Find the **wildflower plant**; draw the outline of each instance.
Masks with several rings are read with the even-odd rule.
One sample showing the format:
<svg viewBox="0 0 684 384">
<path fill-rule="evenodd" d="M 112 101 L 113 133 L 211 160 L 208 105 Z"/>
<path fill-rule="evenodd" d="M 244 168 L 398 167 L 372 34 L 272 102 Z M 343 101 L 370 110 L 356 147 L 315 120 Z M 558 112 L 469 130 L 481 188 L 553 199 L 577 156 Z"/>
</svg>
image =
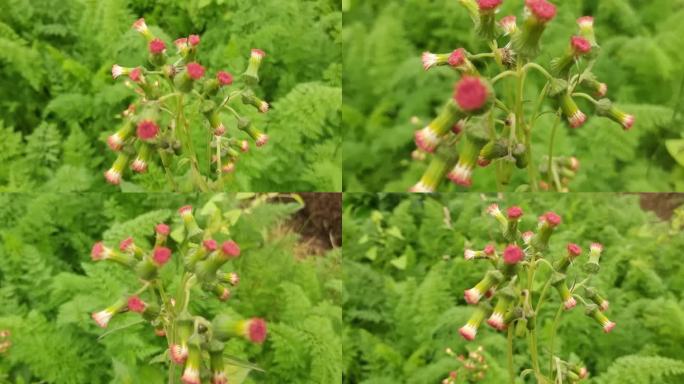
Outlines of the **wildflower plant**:
<svg viewBox="0 0 684 384">
<path fill-rule="evenodd" d="M 470 187 L 477 167 L 493 167 L 499 190 L 510 183 L 514 169 L 526 169 L 528 174 L 528 189 L 566 191 L 579 168 L 580 160 L 568 154 L 558 156 L 553 153 L 555 133 L 562 121 L 571 129 L 579 129 L 587 120 L 587 112 L 579 107 L 578 100 L 588 101 L 595 114 L 619 124 L 627 131 L 633 127 L 636 117 L 621 110 L 607 97 L 608 87 L 591 72 L 601 51 L 595 35 L 593 17 L 587 16 L 578 18 L 576 35 L 568 36 L 567 50 L 547 63 L 538 62 L 545 30 L 557 15 L 556 6 L 547 0 L 525 0 L 524 14 L 520 22 L 513 14 L 498 18 L 497 14 L 503 0 L 459 0 L 473 21 L 477 35 L 488 44 L 489 51 L 474 54 L 461 47 L 446 53 L 422 53 L 422 63 L 426 71 L 438 66 L 451 67 L 460 77 L 455 85 L 452 97 L 447 100 L 436 118 L 415 132 L 415 143 L 418 148 L 411 156 L 419 161 L 432 153 L 428 167 L 419 182 L 410 191 L 427 193 L 436 191 L 445 178 L 462 187 Z M 549 104 L 556 117 L 551 130 L 548 154 L 536 158 L 532 152 L 532 132 L 538 120 L 545 113 L 544 104 Z M 528 78 L 533 73 L 541 74 L 545 82 L 537 98 L 529 103 L 534 108 L 530 111 L 526 106 L 525 92 Z M 508 89 L 501 86 L 506 78 Z"/>
<path fill-rule="evenodd" d="M 137 276 L 141 285 L 137 290 L 125 294 L 105 309 L 92 313 L 92 318 L 101 328 L 106 328 L 113 317 L 126 313 L 134 313 L 141 317 L 141 321 L 148 324 L 157 336 L 165 338 L 168 346 L 169 382 L 175 382 L 174 365 L 183 366 L 181 381 L 186 384 L 198 384 L 205 382 L 215 384 L 229 384 L 228 365 L 236 365 L 236 360 L 224 355 L 225 343 L 234 339 L 245 339 L 251 343 L 262 344 L 267 336 L 267 323 L 261 318 L 245 319 L 222 313 L 215 316 L 212 320 L 190 313 L 191 290 L 195 286 L 224 303 L 232 296 L 232 288 L 239 284 L 241 278 L 234 272 L 223 270 L 235 259 L 241 256 L 241 250 L 238 244 L 231 239 L 230 225 L 220 217 L 211 219 L 205 228 L 201 228 L 196 220 L 191 206 L 184 206 L 178 210 L 183 226 L 172 238 L 181 240 L 175 242 L 170 239 L 171 228 L 162 222 L 154 227 L 155 236 L 153 249 L 146 249 L 137 245 L 132 237 L 124 238 L 116 248 L 98 242 L 92 246 L 91 256 L 94 261 L 117 263 Z M 182 278 L 174 294 L 169 289 L 169 284 L 163 280 L 159 271 L 175 257 L 182 258 Z"/>
<path fill-rule="evenodd" d="M 596 242 L 589 245 L 588 257 L 582 261 L 583 250 L 581 246 L 573 243 L 567 244 L 564 254 L 550 256 L 549 245 L 552 236 L 562 222 L 562 218 L 552 211 L 540 215 L 536 231 L 526 231 L 519 226 L 523 213 L 521 208 L 514 206 L 507 209 L 505 213 L 494 203 L 485 210 L 496 220 L 501 232 L 502 247 L 491 243 L 481 250 L 465 248 L 464 255 L 466 260 L 489 263 L 491 267 L 477 284 L 464 292 L 464 300 L 475 308 L 467 323 L 459 329 L 460 335 L 467 341 L 473 341 L 485 325 L 494 331 L 507 333 L 508 343 L 508 363 L 511 384 L 516 380 L 512 357 L 514 340 L 526 338 L 532 367 L 522 371 L 521 376 L 533 375 L 538 383 L 575 383 L 588 377 L 588 371 L 582 363 L 571 359 L 566 360 L 554 355 L 554 336 L 563 313 L 574 310 L 580 302 L 587 316 L 593 320 L 605 333 L 610 333 L 616 325 L 606 314 L 609 308 L 609 303 L 605 296 L 591 285 L 593 278 L 599 271 L 603 246 Z M 542 368 L 538 351 L 538 317 L 545 302 L 554 291 L 560 303 L 552 324 L 552 335 L 549 342 L 550 360 L 547 370 Z M 579 265 L 582 274 L 572 271 Z M 549 273 L 538 273 L 545 268 Z"/>
<path fill-rule="evenodd" d="M 267 144 L 269 137 L 254 125 L 249 117 L 242 114 L 231 104 L 237 101 L 264 114 L 269 111 L 269 103 L 259 98 L 252 87 L 259 83 L 259 70 L 266 55 L 261 49 L 252 49 L 247 67 L 241 75 L 235 76 L 224 69 L 213 72 L 198 62 L 197 56 L 201 40 L 199 34 L 175 39 L 172 48 L 163 40 L 156 36 L 141 17 L 132 27 L 146 39 L 148 47 L 148 58 L 146 64 L 134 67 L 112 66 L 111 74 L 114 79 L 126 78 L 125 84 L 139 96 L 122 114 L 123 121 L 121 127 L 107 138 L 108 145 L 117 155 L 113 165 L 103 174 L 109 184 L 119 185 L 128 168 L 137 173 L 147 173 L 150 162 L 155 162 L 158 157 L 171 187 L 177 190 L 173 169 L 181 169 L 188 164 L 192 183 L 195 189 L 203 191 L 223 189 L 225 175 L 234 172 L 239 157 L 249 151 L 250 143 L 243 138 L 249 137 L 258 148 Z M 200 160 L 191 138 L 195 130 L 203 130 L 209 158 Z M 203 116 L 204 126 L 192 125 L 187 116 L 192 111 L 198 111 Z"/>
</svg>

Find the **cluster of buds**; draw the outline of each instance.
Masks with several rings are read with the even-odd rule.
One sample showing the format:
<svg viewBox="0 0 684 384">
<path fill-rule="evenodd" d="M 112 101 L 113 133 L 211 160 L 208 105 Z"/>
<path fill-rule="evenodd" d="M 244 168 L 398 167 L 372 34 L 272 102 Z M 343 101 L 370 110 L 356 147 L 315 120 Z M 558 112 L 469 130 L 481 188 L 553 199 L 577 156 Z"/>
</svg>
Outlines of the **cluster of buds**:
<svg viewBox="0 0 684 384">
<path fill-rule="evenodd" d="M 460 336 L 469 341 L 474 340 L 483 321 L 496 331 L 503 331 L 514 325 L 517 335 L 522 336 L 533 328 L 537 314 L 531 302 L 533 296 L 541 296 L 530 290 L 534 287 L 529 280 L 524 287 L 522 282 L 530 269 L 534 271 L 538 266 L 544 264 L 552 269 L 545 286 L 554 288 L 564 309 L 568 311 L 573 309 L 580 300 L 585 306 L 587 315 L 595 320 L 607 334 L 614 328 L 615 323 L 609 320 L 604 313 L 608 310 L 608 301 L 593 287 L 589 286 L 592 276 L 599 271 L 599 260 L 604 247 L 595 242 L 590 245 L 589 257 L 582 269 L 589 276 L 580 283 L 575 284 L 568 279 L 568 271 L 582 254 L 582 248 L 573 242 L 567 245 L 564 254 L 557 257 L 552 261 L 547 258 L 550 238 L 563 221 L 555 212 L 547 212 L 540 216 L 536 230 L 521 232 L 519 225 L 523 212 L 520 207 L 514 206 L 507 209 L 505 214 L 495 203 L 487 208 L 486 212 L 500 224 L 504 249 L 498 252 L 496 244 L 489 244 L 482 250 L 465 249 L 464 256 L 466 260 L 486 260 L 492 266 L 475 286 L 464 292 L 464 300 L 477 308 L 465 325 L 459 329 Z M 541 295 L 547 294 L 545 288 Z"/>
<path fill-rule="evenodd" d="M 566 382 L 571 384 L 575 384 L 588 378 L 589 376 L 589 372 L 584 364 L 580 363 L 567 362 L 557 359 L 555 365 L 553 363 L 554 373 L 559 382 Z"/>
<path fill-rule="evenodd" d="M 10 339 L 11 333 L 9 330 L 0 330 L 0 354 L 7 352 L 10 348 L 12 344 Z"/>
<path fill-rule="evenodd" d="M 550 162 L 547 155 L 540 164 L 539 169 L 542 179 L 539 183 L 539 188 L 544 191 L 552 190 L 558 192 L 569 192 L 569 185 L 575 178 L 580 168 L 580 161 L 575 157 L 553 157 Z M 551 185 L 546 181 L 543 180 L 551 180 Z"/>
<path fill-rule="evenodd" d="M 501 184 L 508 184 L 513 168 L 527 168 L 531 164 L 530 131 L 539 114 L 525 120 L 522 94 L 526 72 L 535 70 L 545 75 L 546 83 L 540 97 L 540 108 L 543 99 L 550 99 L 559 116 L 564 117 L 570 127 L 578 128 L 586 122 L 587 116 L 577 105 L 577 98 L 589 100 L 595 107 L 597 115 L 606 117 L 620 124 L 626 131 L 633 127 L 635 117 L 618 109 L 607 97 L 607 85 L 599 81 L 591 71 L 600 49 L 594 31 L 593 18 L 589 16 L 579 18 L 577 34 L 569 37 L 568 49 L 549 63 L 549 70 L 534 61 L 541 51 L 541 39 L 547 26 L 556 16 L 556 6 L 546 0 L 526 0 L 524 21 L 519 26 L 515 16 L 506 16 L 497 21 L 495 16 L 503 0 L 459 0 L 471 16 L 479 36 L 488 42 L 493 51 L 473 54 L 460 47 L 449 53 L 423 52 L 422 57 L 423 68 L 427 70 L 439 66 L 451 67 L 460 77 L 452 95 L 435 119 L 414 133 L 417 150 L 412 153 L 412 159 L 422 160 L 429 154 L 434 154 L 428 167 L 418 183 L 411 187 L 410 192 L 433 193 L 445 178 L 462 187 L 470 187 L 475 166 L 487 167 L 495 161 L 497 178 Z M 493 86 L 498 81 L 510 76 L 518 79 L 518 96 L 513 105 L 507 105 L 497 94 Z M 489 80 L 483 75 L 488 59 L 499 72 Z"/>
<path fill-rule="evenodd" d="M 99 241 L 92 246 L 91 256 L 94 261 L 109 261 L 123 266 L 136 274 L 142 285 L 136 292 L 123 295 L 115 302 L 103 310 L 92 313 L 92 318 L 100 327 L 105 328 L 114 316 L 128 312 L 138 314 L 153 327 L 156 335 L 167 339 L 170 360 L 174 363 L 185 366 L 181 380 L 186 384 L 201 384 L 201 376 L 210 376 L 212 384 L 228 384 L 223 355 L 224 343 L 232 338 L 243 338 L 254 343 L 263 343 L 267 334 L 266 322 L 259 318 L 242 319 L 222 314 L 216 316 L 211 322 L 200 316 L 193 316 L 188 311 L 191 285 L 198 284 L 204 292 L 213 295 L 221 301 L 227 301 L 231 296 L 231 289 L 239 284 L 240 279 L 236 273 L 221 270 L 228 262 L 239 257 L 241 253 L 240 247 L 235 241 L 227 239 L 220 243 L 212 236 L 221 234 L 200 227 L 195 217 L 191 206 L 184 206 L 178 210 L 184 229 L 184 240 L 174 246 L 182 256 L 183 272 L 183 286 L 177 297 L 167 296 L 164 292 L 164 283 L 160 277 L 160 271 L 173 257 L 169 242 L 170 227 L 163 223 L 155 226 L 154 245 L 151 250 L 139 245 L 130 236 L 121 241 L 117 247 L 110 247 Z M 203 365 L 203 350 L 208 353 L 209 359 Z"/>
<path fill-rule="evenodd" d="M 463 383 L 476 383 L 485 379 L 487 370 L 489 368 L 484 355 L 483 356 L 484 350 L 482 346 L 479 346 L 475 351 L 471 351 L 466 354 L 462 354 L 456 355 L 451 348 L 446 348 L 446 354 L 456 359 L 461 365 L 458 369 L 450 372 L 448 377 L 442 380 L 442 384 L 457 384 L 461 378 Z"/>
<path fill-rule="evenodd" d="M 231 73 L 220 69 L 211 77 L 206 68 L 197 61 L 198 48 L 200 44 L 200 36 L 192 35 L 174 40 L 175 52 L 167 48 L 167 43 L 155 36 L 142 18 L 133 23 L 133 28 L 147 40 L 149 53 L 147 65 L 124 67 L 114 63 L 111 72 L 113 79 L 126 77 L 125 84 L 140 96 L 122 113 L 123 123 L 117 131 L 108 137 L 107 142 L 111 150 L 117 153 L 117 157 L 110 169 L 105 172 L 105 178 L 110 184 L 119 185 L 127 167 L 138 173 L 146 173 L 154 153 L 158 153 L 165 168 L 172 157 L 181 153 L 190 158 L 192 165 L 196 167 L 197 160 L 194 156 L 188 125 L 183 110 L 185 106 L 184 97 L 192 97 L 206 120 L 207 139 L 214 150 L 211 160 L 218 175 L 233 172 L 240 154 L 249 150 L 249 141 L 240 139 L 236 134 L 228 134 L 224 113 L 229 113 L 236 121 L 235 126 L 251 138 L 259 148 L 268 142 L 268 136 L 255 127 L 248 117 L 241 115 L 229 104 L 236 99 L 262 113 L 269 111 L 269 104 L 256 96 L 252 88 L 259 80 L 258 72 L 266 54 L 261 50 L 253 48 L 246 71 L 235 79 Z M 233 89 L 234 81 L 240 85 Z"/>
</svg>

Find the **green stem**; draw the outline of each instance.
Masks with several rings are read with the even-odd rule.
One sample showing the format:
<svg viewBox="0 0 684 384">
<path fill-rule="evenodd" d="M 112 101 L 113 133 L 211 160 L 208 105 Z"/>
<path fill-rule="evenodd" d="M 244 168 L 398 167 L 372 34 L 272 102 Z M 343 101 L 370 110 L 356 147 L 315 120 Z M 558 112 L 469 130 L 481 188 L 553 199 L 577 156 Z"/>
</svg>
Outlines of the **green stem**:
<svg viewBox="0 0 684 384">
<path fill-rule="evenodd" d="M 549 144 L 548 163 L 548 167 L 547 171 L 548 176 L 548 180 L 549 186 L 553 181 L 552 176 L 553 170 L 553 153 L 555 138 L 557 127 L 560 121 L 561 117 L 560 111 L 556 113 L 557 116 L 552 127 L 551 137 Z"/>
<path fill-rule="evenodd" d="M 508 368 L 509 378 L 510 384 L 515 384 L 515 374 L 513 364 L 513 328 L 512 324 L 508 327 L 507 344 L 507 356 Z"/>
<path fill-rule="evenodd" d="M 598 101 L 596 100 L 591 96 L 585 93 L 572 93 L 572 96 L 577 97 L 583 98 L 589 101 L 595 105 L 599 104 L 598 103 Z"/>
<path fill-rule="evenodd" d="M 191 172 L 192 172 L 195 185 L 203 192 L 208 192 L 208 187 L 199 170 L 199 167 L 195 151 L 191 141 L 191 136 L 188 129 L 188 122 L 184 115 L 183 103 L 184 95 L 180 95 L 178 98 L 178 102 L 176 123 L 176 127 L 181 129 L 179 130 L 183 132 L 183 143 L 187 152 L 191 167 Z"/>
<path fill-rule="evenodd" d="M 550 350 L 549 351 L 551 357 L 550 368 L 550 372 L 553 372 L 553 363 L 554 351 L 555 345 L 554 347 L 556 331 L 562 313 L 564 308 L 562 303 L 559 307 L 552 323 L 549 345 Z"/>
<path fill-rule="evenodd" d="M 167 180 L 171 187 L 173 192 L 178 192 L 178 187 L 175 182 L 173 175 L 170 169 L 169 161 L 167 155 L 162 149 L 158 149 L 158 153 L 160 157 L 165 173 Z"/>
<path fill-rule="evenodd" d="M 519 76 L 519 73 L 517 72 L 508 70 L 499 74 L 492 79 L 492 84 L 494 84 L 504 78 L 511 76 Z"/>
<path fill-rule="evenodd" d="M 536 70 L 550 80 L 554 77 L 550 75 L 548 71 L 538 64 L 533 62 L 529 62 L 523 67 L 523 71 L 526 72 L 530 69 L 534 69 Z"/>
</svg>

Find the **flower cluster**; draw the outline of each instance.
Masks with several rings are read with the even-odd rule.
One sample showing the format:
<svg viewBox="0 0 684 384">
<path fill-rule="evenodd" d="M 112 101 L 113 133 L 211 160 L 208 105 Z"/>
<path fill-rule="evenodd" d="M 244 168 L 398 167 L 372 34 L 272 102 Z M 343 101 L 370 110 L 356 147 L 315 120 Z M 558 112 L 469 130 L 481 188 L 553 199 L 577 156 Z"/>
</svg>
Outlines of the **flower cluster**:
<svg viewBox="0 0 684 384">
<path fill-rule="evenodd" d="M 473 341 L 484 322 L 495 331 L 513 330 L 521 337 L 535 330 L 536 318 L 550 288 L 555 290 L 563 311 L 573 310 L 580 301 L 584 305 L 586 315 L 593 319 L 607 334 L 617 325 L 604 314 L 609 308 L 609 301 L 595 288 L 590 285 L 593 277 L 600 269 L 599 261 L 604 247 L 598 243 L 590 243 L 588 257 L 581 270 L 588 275 L 579 283 L 569 277 L 569 269 L 577 264 L 583 252 L 582 247 L 574 243 L 567 244 L 564 253 L 551 260 L 548 256 L 550 238 L 562 222 L 562 218 L 554 212 L 547 212 L 540 216 L 535 231 L 522 231 L 519 226 L 524 211 L 518 206 L 509 207 L 504 213 L 497 204 L 492 204 L 485 211 L 498 222 L 502 235 L 502 245 L 488 244 L 482 250 L 466 248 L 463 256 L 467 260 L 484 260 L 492 266 L 477 284 L 464 292 L 464 300 L 470 305 L 474 306 L 475 310 L 465 325 L 459 329 L 460 335 L 467 341 Z M 541 275 L 536 273 L 544 266 L 548 271 L 541 292 L 536 292 L 535 278 Z M 578 372 L 578 378 L 586 377 L 586 373 Z M 538 298 L 537 304 L 533 306 L 533 298 Z"/>
<path fill-rule="evenodd" d="M 133 237 L 124 238 L 116 247 L 110 247 L 101 242 L 94 243 L 90 256 L 95 261 L 109 261 L 123 266 L 136 274 L 142 285 L 137 291 L 123 295 L 115 302 L 103 310 L 92 313 L 93 320 L 101 327 L 106 328 L 114 316 L 129 312 L 138 314 L 153 327 L 156 335 L 167 339 L 170 359 L 174 364 L 185 365 L 181 380 L 186 384 L 200 384 L 204 372 L 212 378 L 211 384 L 228 384 L 223 354 L 224 343 L 232 338 L 243 338 L 254 343 L 263 343 L 267 335 L 266 321 L 259 318 L 244 319 L 222 314 L 217 315 L 211 322 L 200 316 L 192 316 L 188 310 L 191 286 L 198 284 L 204 292 L 213 295 L 221 301 L 227 301 L 232 295 L 231 289 L 239 284 L 240 278 L 236 273 L 221 271 L 226 264 L 240 256 L 241 252 L 239 245 L 234 240 L 226 239 L 220 243 L 213 236 L 225 236 L 214 229 L 202 229 L 195 218 L 191 206 L 183 206 L 178 211 L 183 224 L 184 240 L 173 247 L 182 255 L 183 273 L 181 288 L 175 296 L 166 294 L 160 271 L 174 256 L 169 240 L 170 228 L 167 224 L 161 223 L 155 226 L 154 246 L 150 249 L 138 244 Z M 203 351 L 208 353 L 209 359 L 203 364 Z"/>
<path fill-rule="evenodd" d="M 426 71 L 438 66 L 450 67 L 460 76 L 453 93 L 434 120 L 415 132 L 415 143 L 418 149 L 411 154 L 414 159 L 421 160 L 428 154 L 434 154 L 427 169 L 418 183 L 411 187 L 411 192 L 433 193 L 445 178 L 462 187 L 470 187 L 476 166 L 486 167 L 495 162 L 496 175 L 500 185 L 508 184 L 514 168 L 529 168 L 531 189 L 539 187 L 536 179 L 541 172 L 534 167 L 530 141 L 533 125 L 542 113 L 543 101 L 548 99 L 559 120 L 564 118 L 570 128 L 580 128 L 587 120 L 587 116 L 577 103 L 577 99 L 584 99 L 594 106 L 597 115 L 609 118 L 628 130 L 635 124 L 634 116 L 623 112 L 605 97 L 608 88 L 591 72 L 600 49 L 595 36 L 593 17 L 587 16 L 577 19 L 578 28 L 575 35 L 569 36 L 566 51 L 549 62 L 548 69 L 534 61 L 541 51 L 541 40 L 546 27 L 556 16 L 556 6 L 546 0 L 525 0 L 525 17 L 518 26 L 515 15 L 504 16 L 497 21 L 496 14 L 503 0 L 459 0 L 472 18 L 478 35 L 489 43 L 491 51 L 477 54 L 458 48 L 449 53 L 423 52 L 422 57 L 423 67 Z M 529 72 L 534 70 L 543 75 L 546 82 L 540 94 L 534 111 L 527 118 L 524 97 L 525 81 Z M 505 90 L 494 89 L 496 83 L 508 77 L 516 78 L 509 92 L 516 97 L 504 99 Z M 553 184 L 553 176 L 550 172 L 544 175 L 547 185 L 552 184 L 558 191 L 568 187 Z M 492 73 L 491 66 L 497 74 L 491 78 L 485 77 L 484 73 Z"/>
<path fill-rule="evenodd" d="M 9 330 L 0 330 L 0 354 L 7 352 L 10 348 L 12 344 L 10 339 L 11 333 Z"/>
<path fill-rule="evenodd" d="M 196 178 L 201 178 L 189 128 L 184 109 L 192 102 L 203 115 L 206 122 L 206 137 L 214 151 L 210 161 L 214 164 L 219 179 L 222 174 L 233 172 L 240 154 L 249 150 L 249 141 L 240 139 L 236 134 L 228 134 L 227 122 L 223 114 L 229 112 L 236 122 L 235 126 L 253 140 L 258 148 L 268 143 L 268 136 L 253 125 L 250 119 L 242 115 L 231 106 L 231 102 L 238 100 L 262 113 L 267 113 L 270 104 L 256 96 L 251 87 L 259 82 L 259 70 L 265 55 L 264 50 L 252 49 L 246 71 L 236 78 L 224 69 L 212 74 L 196 60 L 201 40 L 199 35 L 193 35 L 176 39 L 173 44 L 175 49 L 167 48 L 167 43 L 154 35 L 142 18 L 133 23 L 133 28 L 147 40 L 149 53 L 147 65 L 126 68 L 115 63 L 110 71 L 114 79 L 126 78 L 125 84 L 136 92 L 139 98 L 122 113 L 123 122 L 120 128 L 108 137 L 107 144 L 118 155 L 112 166 L 104 174 L 108 183 L 118 185 L 128 166 L 133 172 L 146 173 L 155 152 L 159 155 L 163 166 L 168 172 L 172 157 L 182 153 L 189 161 Z M 239 86 L 236 90 L 232 86 L 239 81 Z"/>
<path fill-rule="evenodd" d="M 480 346 L 474 351 L 467 352 L 467 355 L 462 354 L 456 355 L 451 348 L 446 348 L 446 354 L 456 359 L 460 363 L 461 367 L 457 370 L 451 371 L 448 377 L 442 380 L 442 384 L 457 384 L 459 379 L 463 379 L 463 382 L 470 383 L 476 383 L 485 379 L 486 373 L 489 368 L 484 355 L 484 348 Z"/>
</svg>

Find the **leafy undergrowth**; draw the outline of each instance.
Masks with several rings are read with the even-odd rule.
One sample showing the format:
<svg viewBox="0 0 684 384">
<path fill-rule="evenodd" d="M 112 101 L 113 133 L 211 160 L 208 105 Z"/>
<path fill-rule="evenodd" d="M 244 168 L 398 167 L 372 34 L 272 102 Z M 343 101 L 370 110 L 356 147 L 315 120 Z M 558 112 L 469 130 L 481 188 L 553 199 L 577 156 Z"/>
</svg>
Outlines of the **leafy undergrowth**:
<svg viewBox="0 0 684 384">
<path fill-rule="evenodd" d="M 268 53 L 268 64 L 261 69 L 259 86 L 256 93 L 272 102 L 273 110 L 266 116 L 252 116 L 256 125 L 271 137 L 269 144 L 240 163 L 235 175 L 226 184 L 226 189 L 233 191 L 341 191 L 340 109 L 341 103 L 341 14 L 339 1 L 218 0 L 196 1 L 64 0 L 9 0 L 3 3 L 5 10 L 0 17 L 0 191 L 30 191 L 36 188 L 53 191 L 109 191 L 102 175 L 116 157 L 107 149 L 106 138 L 122 124 L 118 116 L 135 97 L 122 83 L 112 81 L 110 71 L 113 63 L 130 66 L 146 60 L 145 44 L 130 26 L 138 17 L 145 17 L 173 51 L 170 36 L 202 35 L 202 50 L 197 60 L 211 68 L 221 68 L 237 75 L 244 71 L 251 48 L 261 48 Z M 124 191 L 170 191 L 161 164 L 152 164 L 148 173 L 121 185 Z M 207 151 L 204 122 L 197 110 L 188 113 L 192 125 L 193 139 L 202 155 Z M 175 172 L 181 183 L 188 174 L 189 164 L 179 164 Z"/>
<path fill-rule="evenodd" d="M 267 196 L 235 195 L 116 195 L 90 194 L 76 195 L 44 194 L 38 196 L 24 195 L 0 195 L 0 237 L 0 330 L 10 330 L 12 346 L 0 355 L 0 383 L 41 382 L 60 383 L 165 383 L 167 346 L 151 327 L 139 324 L 120 330 L 116 329 L 138 322 L 139 317 L 132 313 L 116 316 L 109 325 L 107 334 L 92 321 L 89 314 L 128 292 L 136 284 L 135 277 L 115 265 L 91 262 L 89 254 L 92 243 L 101 239 L 110 244 L 129 234 L 137 239 L 152 238 L 155 223 L 166 221 L 174 229 L 183 226 L 174 209 L 185 204 L 194 204 L 200 224 L 208 218 L 205 214 L 217 206 L 232 220 L 238 219 L 231 231 L 244 252 L 234 265 L 242 281 L 227 304 L 195 287 L 191 312 L 210 317 L 228 309 L 236 314 L 263 317 L 268 322 L 269 334 L 263 346 L 255 345 L 236 339 L 226 343 L 226 353 L 256 365 L 264 371 L 252 370 L 243 383 L 330 383 L 338 381 L 341 374 L 341 252 L 330 250 L 325 256 L 307 257 L 294 253 L 299 238 L 278 229 L 301 206 L 297 203 L 267 204 Z M 174 272 L 181 262 L 176 256 L 161 272 L 177 286 L 180 276 Z M 233 367 L 232 377 L 244 376 L 247 372 L 242 363 L 243 368 Z"/>
<path fill-rule="evenodd" d="M 546 53 L 539 59 L 545 64 L 566 49 L 568 37 L 575 32 L 577 15 L 594 15 L 596 32 L 602 48 L 594 74 L 608 84 L 609 95 L 636 116 L 637 123 L 632 131 L 624 133 L 604 118 L 592 118 L 578 130 L 558 129 L 553 154 L 580 158 L 581 166 L 578 176 L 569 186 L 572 191 L 684 191 L 684 170 L 674 159 L 681 159 L 680 146 L 683 104 L 682 92 L 684 79 L 681 71 L 676 70 L 684 61 L 683 25 L 684 5 L 678 0 L 641 1 L 629 0 L 591 1 L 585 0 L 556 1 L 559 16 L 549 26 L 542 39 Z M 458 76 L 445 67 L 425 73 L 420 62 L 421 51 L 448 52 L 462 46 L 472 53 L 484 50 L 472 27 L 472 22 L 458 1 L 444 0 L 433 1 L 410 0 L 373 2 L 350 1 L 345 9 L 344 44 L 344 188 L 350 191 L 407 191 L 420 177 L 428 164 L 410 160 L 414 146 L 413 135 L 417 127 L 410 123 L 412 115 L 428 122 L 451 93 Z M 537 164 L 547 152 L 553 117 L 551 112 L 540 119 L 533 132 L 532 147 Z M 496 191 L 494 172 L 490 169 L 475 171 L 472 190 Z M 521 21 L 522 0 L 503 2 L 499 15 L 516 14 Z M 525 95 L 530 113 L 534 106 L 532 102 L 543 84 L 539 82 Z M 526 172 L 520 171 L 513 176 L 510 189 L 525 183 Z M 581 104 L 582 109 L 590 110 L 589 105 Z M 447 190 L 462 190 L 451 185 Z"/>
<path fill-rule="evenodd" d="M 608 384 L 681 383 L 684 378 L 684 333 L 680 326 L 684 320 L 684 270 L 679 258 L 684 242 L 682 221 L 684 211 L 681 207 L 670 222 L 661 221 L 654 214 L 640 210 L 637 196 L 593 194 L 566 195 L 522 194 L 499 197 L 472 194 L 423 196 L 348 194 L 344 202 L 344 314 L 344 382 L 365 384 L 392 383 L 438 383 L 459 366 L 459 362 L 445 353 L 447 346 L 459 355 L 483 345 L 488 369 L 483 383 L 508 383 L 505 334 L 496 332 L 484 325 L 473 342 L 465 342 L 457 332 L 474 310 L 465 303 L 463 292 L 479 281 L 488 265 L 463 259 L 464 247 L 479 247 L 496 240 L 499 230 L 484 209 L 496 202 L 502 207 L 518 205 L 526 212 L 556 211 L 564 218 L 560 229 L 551 239 L 550 253 L 554 258 L 563 256 L 567 242 L 574 241 L 586 247 L 598 238 L 605 246 L 601 261 L 601 272 L 593 283 L 611 299 L 610 318 L 618 324 L 610 334 L 604 334 L 596 323 L 577 307 L 562 317 L 555 343 L 556 355 L 563 359 L 574 358 L 585 363 L 590 373 L 589 383 Z M 540 324 L 540 361 L 548 362 L 551 321 L 561 300 L 552 293 L 538 318 L 547 320 Z M 530 367 L 525 340 L 517 340 L 513 363 L 517 374 Z M 537 218 L 523 216 L 521 228 L 533 228 Z M 518 377 L 516 383 L 535 382 L 530 374 L 525 382 Z"/>
</svg>

